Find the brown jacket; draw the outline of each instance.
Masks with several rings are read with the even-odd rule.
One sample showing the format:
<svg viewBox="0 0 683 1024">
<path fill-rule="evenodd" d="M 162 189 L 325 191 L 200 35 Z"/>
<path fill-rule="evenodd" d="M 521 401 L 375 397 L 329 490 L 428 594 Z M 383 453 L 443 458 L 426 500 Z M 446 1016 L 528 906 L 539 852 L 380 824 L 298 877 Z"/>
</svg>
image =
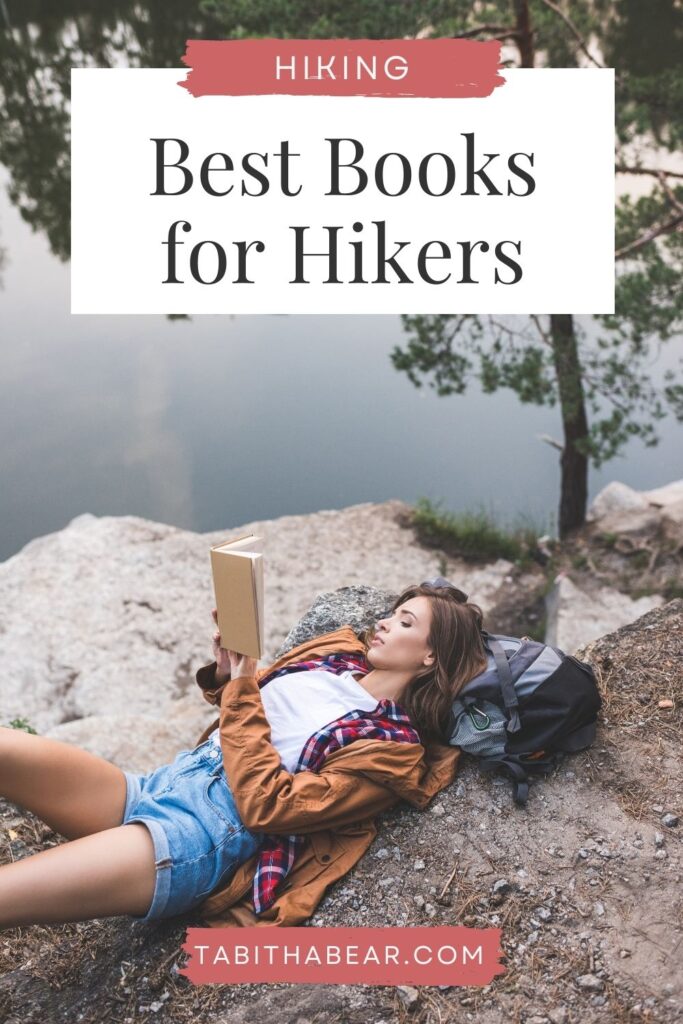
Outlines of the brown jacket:
<svg viewBox="0 0 683 1024">
<path fill-rule="evenodd" d="M 309 842 L 301 849 L 275 903 L 261 915 L 255 916 L 250 892 L 259 854 L 240 865 L 228 885 L 212 893 L 199 907 L 206 926 L 290 926 L 302 923 L 312 914 L 327 888 L 350 870 L 372 843 L 377 831 L 372 819 L 402 799 L 421 809 L 455 777 L 460 750 L 443 744 L 430 746 L 387 740 L 357 740 L 329 755 L 318 773 L 306 770 L 292 774 L 281 767 L 280 755 L 270 742 L 270 729 L 261 701 L 258 680 L 267 673 L 291 663 L 336 652 L 364 652 L 364 646 L 352 630 L 346 627 L 298 646 L 255 676 L 238 678 L 215 688 L 215 663 L 198 671 L 197 681 L 207 702 L 220 706 L 220 717 L 203 732 L 196 744 L 203 743 L 218 725 L 225 770 L 242 822 L 251 830 L 274 834 L 309 835 Z"/>
</svg>

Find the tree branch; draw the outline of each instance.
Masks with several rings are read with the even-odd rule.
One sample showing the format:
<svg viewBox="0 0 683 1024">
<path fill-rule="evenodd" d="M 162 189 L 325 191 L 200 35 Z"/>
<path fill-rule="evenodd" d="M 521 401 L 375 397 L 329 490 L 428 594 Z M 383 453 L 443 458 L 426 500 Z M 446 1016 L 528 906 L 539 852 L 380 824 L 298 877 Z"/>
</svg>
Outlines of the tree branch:
<svg viewBox="0 0 683 1024">
<path fill-rule="evenodd" d="M 484 24 L 462 32 L 457 34 L 456 38 L 469 38 L 482 33 L 489 33 L 502 34 L 504 38 L 508 36 L 513 36 L 517 34 L 514 28 L 500 25 L 488 24 Z"/>
<path fill-rule="evenodd" d="M 537 315 L 535 314 L 529 314 L 530 318 L 534 324 L 542 340 L 548 347 L 552 348 L 552 341 L 548 333 L 543 328 Z"/>
<path fill-rule="evenodd" d="M 615 169 L 617 173 L 631 174 L 636 175 L 649 175 L 658 177 L 663 176 L 683 179 L 683 173 L 671 171 L 665 171 L 652 168 L 632 167 L 621 164 L 617 164 Z"/>
<path fill-rule="evenodd" d="M 567 15 L 551 0 L 541 0 L 542 3 L 560 17 L 572 33 L 579 44 L 580 48 L 594 65 L 599 68 L 605 67 L 590 54 L 585 41 Z"/>
<path fill-rule="evenodd" d="M 553 438 L 549 435 L 545 434 L 538 434 L 536 438 L 555 448 L 561 452 L 565 451 L 564 450 L 564 445 L 560 442 Z"/>
<path fill-rule="evenodd" d="M 668 184 L 664 172 L 660 172 L 657 176 L 661 186 L 670 203 L 677 212 L 683 213 L 683 205 L 677 198 L 673 191 Z"/>
<path fill-rule="evenodd" d="M 683 211 L 663 224 L 653 226 L 637 239 L 615 252 L 615 259 L 621 259 L 642 248 L 650 242 L 661 235 L 668 233 L 676 229 L 679 225 L 683 224 Z"/>
</svg>

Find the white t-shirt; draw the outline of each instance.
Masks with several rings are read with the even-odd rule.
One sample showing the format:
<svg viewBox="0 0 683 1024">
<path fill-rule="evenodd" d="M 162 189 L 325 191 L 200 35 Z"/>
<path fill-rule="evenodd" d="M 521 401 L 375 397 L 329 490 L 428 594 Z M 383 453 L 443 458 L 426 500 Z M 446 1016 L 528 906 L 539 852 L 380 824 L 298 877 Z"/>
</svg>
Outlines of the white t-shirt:
<svg viewBox="0 0 683 1024">
<path fill-rule="evenodd" d="M 260 693 L 265 713 L 271 728 L 271 741 L 280 754 L 284 766 L 288 772 L 294 772 L 305 743 L 314 733 L 352 710 L 375 710 L 379 702 L 354 677 L 350 670 L 337 675 L 324 669 L 311 669 L 276 677 L 261 688 Z M 220 748 L 219 729 L 212 732 L 209 738 Z"/>
</svg>

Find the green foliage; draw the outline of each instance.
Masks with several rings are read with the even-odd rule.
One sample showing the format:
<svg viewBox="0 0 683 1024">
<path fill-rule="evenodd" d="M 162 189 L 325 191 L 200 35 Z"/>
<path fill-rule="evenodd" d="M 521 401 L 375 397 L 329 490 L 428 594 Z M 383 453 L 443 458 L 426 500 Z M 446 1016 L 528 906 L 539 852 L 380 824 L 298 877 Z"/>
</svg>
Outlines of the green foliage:
<svg viewBox="0 0 683 1024">
<path fill-rule="evenodd" d="M 532 526 L 524 526 L 510 532 L 499 526 L 492 514 L 482 510 L 473 512 L 455 513 L 443 509 L 440 502 L 434 502 L 424 497 L 419 499 L 414 510 L 412 521 L 419 541 L 427 546 L 437 548 L 449 555 L 475 561 L 487 561 L 494 558 L 504 558 L 516 561 L 525 561 L 535 547 L 538 535 Z"/>
<path fill-rule="evenodd" d="M 683 598 L 683 585 L 679 579 L 675 578 L 667 580 L 662 590 L 663 595 L 667 601 L 673 600 L 679 598 Z"/>
<path fill-rule="evenodd" d="M 431 27 L 464 19 L 469 5 L 459 0 L 452 2 L 445 0 L 345 0 L 320 0 L 316 3 L 309 0 L 202 0 L 201 9 L 220 18 L 227 38 L 264 37 L 321 39 L 326 38 L 399 38 L 427 30 Z"/>
<path fill-rule="evenodd" d="M 32 734 L 37 734 L 37 732 L 29 723 L 27 719 L 23 718 L 16 718 L 7 723 L 8 727 L 16 729 L 20 729 Z"/>
</svg>

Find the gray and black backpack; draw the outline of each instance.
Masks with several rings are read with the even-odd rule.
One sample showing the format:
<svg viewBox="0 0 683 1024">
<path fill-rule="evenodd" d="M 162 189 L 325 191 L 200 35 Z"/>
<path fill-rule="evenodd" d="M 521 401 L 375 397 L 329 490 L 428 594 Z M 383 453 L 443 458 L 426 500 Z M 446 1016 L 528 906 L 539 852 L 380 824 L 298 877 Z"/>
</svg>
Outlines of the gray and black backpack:
<svg viewBox="0 0 683 1024">
<path fill-rule="evenodd" d="M 527 800 L 530 774 L 545 774 L 556 765 L 561 752 L 574 752 L 588 747 L 595 738 L 597 714 L 602 704 L 593 671 L 589 665 L 555 648 L 533 640 L 491 635 L 483 631 L 482 636 L 488 657 L 487 668 L 463 687 L 453 705 L 453 723 L 450 743 L 479 758 L 481 770 L 487 771 L 502 770 L 512 778 L 515 802 L 523 806 Z"/>
</svg>

